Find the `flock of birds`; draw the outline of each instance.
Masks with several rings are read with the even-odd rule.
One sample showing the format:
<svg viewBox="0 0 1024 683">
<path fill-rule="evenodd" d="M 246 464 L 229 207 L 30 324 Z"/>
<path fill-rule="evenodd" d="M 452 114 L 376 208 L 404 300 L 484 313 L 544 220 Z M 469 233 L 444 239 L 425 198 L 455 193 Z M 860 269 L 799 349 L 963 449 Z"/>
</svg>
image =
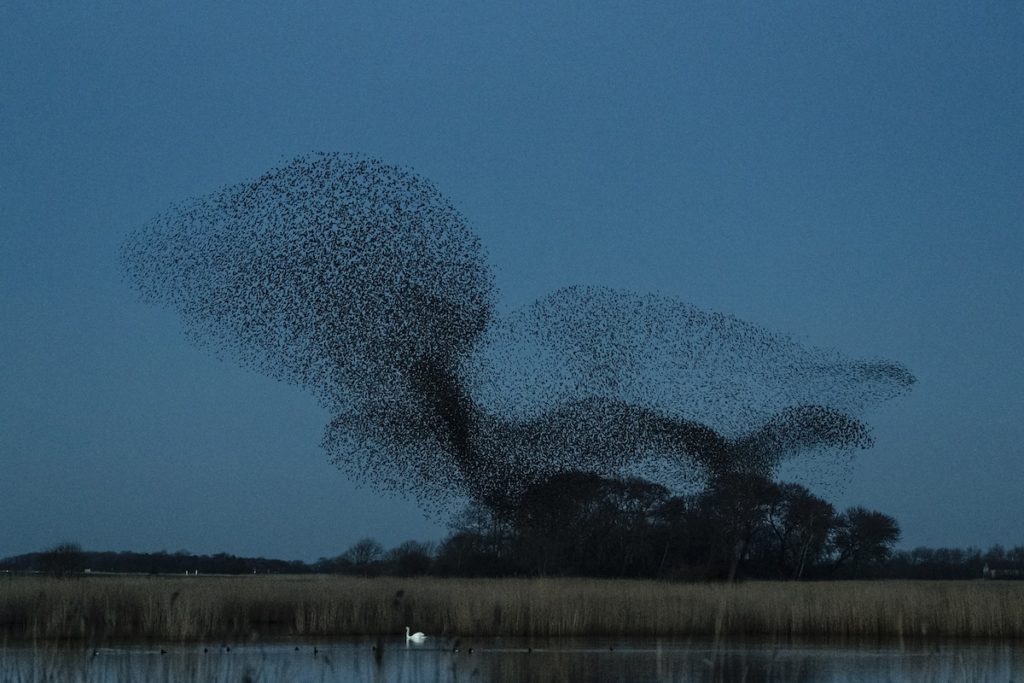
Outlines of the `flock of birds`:
<svg viewBox="0 0 1024 683">
<path fill-rule="evenodd" d="M 413 495 L 427 508 L 467 497 L 488 505 L 513 505 L 528 489 L 561 472 L 584 471 L 609 476 L 637 474 L 672 485 L 701 484 L 738 471 L 771 475 L 786 461 L 807 453 L 843 454 L 872 444 L 862 416 L 870 407 L 906 392 L 915 379 L 901 364 L 878 360 L 851 360 L 726 315 L 707 312 L 671 297 L 586 286 L 561 288 L 520 310 L 498 315 L 495 286 L 481 242 L 454 205 L 427 180 L 410 171 L 369 158 L 335 153 L 302 156 L 257 178 L 177 205 L 132 233 L 123 246 L 124 268 L 144 300 L 176 310 L 192 340 L 255 370 L 310 390 L 333 415 L 322 442 L 332 460 L 352 475 L 381 489 Z"/>
</svg>

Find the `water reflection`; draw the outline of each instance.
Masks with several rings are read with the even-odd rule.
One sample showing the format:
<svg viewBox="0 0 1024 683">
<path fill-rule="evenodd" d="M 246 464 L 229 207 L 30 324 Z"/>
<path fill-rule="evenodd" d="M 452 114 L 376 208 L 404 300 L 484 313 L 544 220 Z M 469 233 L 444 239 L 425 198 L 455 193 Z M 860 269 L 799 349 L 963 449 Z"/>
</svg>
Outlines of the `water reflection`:
<svg viewBox="0 0 1024 683">
<path fill-rule="evenodd" d="M 479 683 L 513 681 L 525 683 L 654 683 L 673 682 L 744 683 L 806 682 L 1001 681 L 1024 680 L 1024 644 L 965 644 L 911 647 L 847 647 L 745 643 L 728 645 L 673 641 L 493 641 L 463 642 L 455 653 L 451 642 L 437 641 L 420 646 L 407 646 L 399 641 L 308 642 L 226 646 L 145 646 L 103 647 L 94 649 L 14 646 L 0 648 L 0 683 L 152 681 L 207 681 L 220 683 L 360 681 L 376 683 Z"/>
</svg>

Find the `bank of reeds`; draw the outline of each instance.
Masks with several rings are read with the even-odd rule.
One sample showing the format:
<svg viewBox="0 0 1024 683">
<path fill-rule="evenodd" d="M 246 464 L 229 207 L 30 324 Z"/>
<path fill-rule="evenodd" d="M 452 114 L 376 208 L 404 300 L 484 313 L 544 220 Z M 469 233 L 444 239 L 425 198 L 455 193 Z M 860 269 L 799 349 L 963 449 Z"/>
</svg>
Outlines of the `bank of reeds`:
<svg viewBox="0 0 1024 683">
<path fill-rule="evenodd" d="M 402 633 L 407 624 L 436 636 L 604 637 L 734 637 L 738 636 L 854 638 L 955 637 L 1024 639 L 1024 582 L 865 582 L 689 584 L 644 581 L 568 579 L 413 579 L 316 576 L 312 577 L 101 577 L 73 580 L 20 577 L 0 579 L 0 631 L 6 639 L 60 640 L 77 639 L 155 639 L 167 641 L 204 641 L 296 636 L 301 637 L 365 636 Z"/>
</svg>

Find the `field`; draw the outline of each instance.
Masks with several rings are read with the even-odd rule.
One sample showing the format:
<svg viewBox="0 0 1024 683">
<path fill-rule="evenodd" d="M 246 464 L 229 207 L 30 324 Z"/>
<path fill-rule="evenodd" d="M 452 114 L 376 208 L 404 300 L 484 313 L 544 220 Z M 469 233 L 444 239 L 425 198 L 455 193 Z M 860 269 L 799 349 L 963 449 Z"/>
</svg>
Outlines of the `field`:
<svg viewBox="0 0 1024 683">
<path fill-rule="evenodd" d="M 0 640 L 48 640 L 151 639 L 165 641 L 246 641 L 266 638 L 366 636 L 403 633 L 406 624 L 435 636 L 609 637 L 735 637 L 739 636 L 853 638 L 954 637 L 1024 639 L 1024 582 L 865 582 L 690 584 L 640 581 L 572 579 L 365 579 L 333 576 L 253 577 L 97 577 L 69 580 L 28 577 L 0 577 Z"/>
</svg>

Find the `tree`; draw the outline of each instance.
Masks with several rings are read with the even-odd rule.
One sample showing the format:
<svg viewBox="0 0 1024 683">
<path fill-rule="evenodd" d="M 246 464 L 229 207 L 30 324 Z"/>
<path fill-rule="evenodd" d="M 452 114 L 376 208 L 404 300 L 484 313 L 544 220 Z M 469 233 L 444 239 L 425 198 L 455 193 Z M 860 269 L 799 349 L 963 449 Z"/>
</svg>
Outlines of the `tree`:
<svg viewBox="0 0 1024 683">
<path fill-rule="evenodd" d="M 431 545 L 410 540 L 389 551 L 385 561 L 391 566 L 390 571 L 400 576 L 414 576 L 428 573 L 433 562 L 433 549 Z"/>
<path fill-rule="evenodd" d="M 704 576 L 707 553 L 711 536 L 705 532 L 704 518 L 696 496 L 677 495 L 671 497 L 659 506 L 654 515 L 655 536 L 652 542 L 659 555 L 655 576 L 682 579 L 696 579 Z"/>
<path fill-rule="evenodd" d="M 892 516 L 857 506 L 849 508 L 837 518 L 831 540 L 833 555 L 833 571 L 844 569 L 849 575 L 860 577 L 869 574 L 884 564 L 891 556 L 894 547 L 900 536 L 900 530 L 897 522 Z"/>
<path fill-rule="evenodd" d="M 698 497 L 698 505 L 704 528 L 703 532 L 708 548 L 706 573 L 710 576 L 724 576 L 730 581 L 735 578 L 743 566 L 751 550 L 757 546 L 757 536 L 766 532 L 765 523 L 766 511 L 778 496 L 777 485 L 765 477 L 755 474 L 737 472 L 718 479 Z"/>
<path fill-rule="evenodd" d="M 565 472 L 553 476 L 529 488 L 521 498 L 513 519 L 515 555 L 534 573 L 609 576 L 631 576 L 654 575 L 661 559 L 655 537 L 657 512 L 669 498 L 669 492 L 664 486 L 637 478 L 604 477 L 593 473 Z"/>
<path fill-rule="evenodd" d="M 351 546 L 342 556 L 343 560 L 350 564 L 353 570 L 366 576 L 378 573 L 380 568 L 379 566 L 384 554 L 384 548 L 380 543 L 371 538 L 363 538 Z"/>
<path fill-rule="evenodd" d="M 779 570 L 783 577 L 798 580 L 802 578 L 806 570 L 818 562 L 825 552 L 830 534 L 836 521 L 835 509 L 831 504 L 811 493 L 806 487 L 791 482 L 778 485 L 775 496 L 767 510 L 767 522 L 770 529 Z"/>
<path fill-rule="evenodd" d="M 532 573 L 542 575 L 573 573 L 584 573 L 580 565 L 588 556 L 592 563 L 595 555 L 601 554 L 602 550 L 593 546 L 594 517 L 600 516 L 602 477 L 589 473 L 562 473 L 529 488 L 518 502 L 513 519 L 517 555 Z"/>
<path fill-rule="evenodd" d="M 62 542 L 43 552 L 39 556 L 39 569 L 44 572 L 57 577 L 66 578 L 82 571 L 84 563 L 84 554 L 79 544 L 71 542 Z"/>
<path fill-rule="evenodd" d="M 493 542 L 479 532 L 466 530 L 457 530 L 442 543 L 435 562 L 435 571 L 442 576 L 498 576 L 512 573 L 513 566 L 496 552 Z"/>
</svg>

